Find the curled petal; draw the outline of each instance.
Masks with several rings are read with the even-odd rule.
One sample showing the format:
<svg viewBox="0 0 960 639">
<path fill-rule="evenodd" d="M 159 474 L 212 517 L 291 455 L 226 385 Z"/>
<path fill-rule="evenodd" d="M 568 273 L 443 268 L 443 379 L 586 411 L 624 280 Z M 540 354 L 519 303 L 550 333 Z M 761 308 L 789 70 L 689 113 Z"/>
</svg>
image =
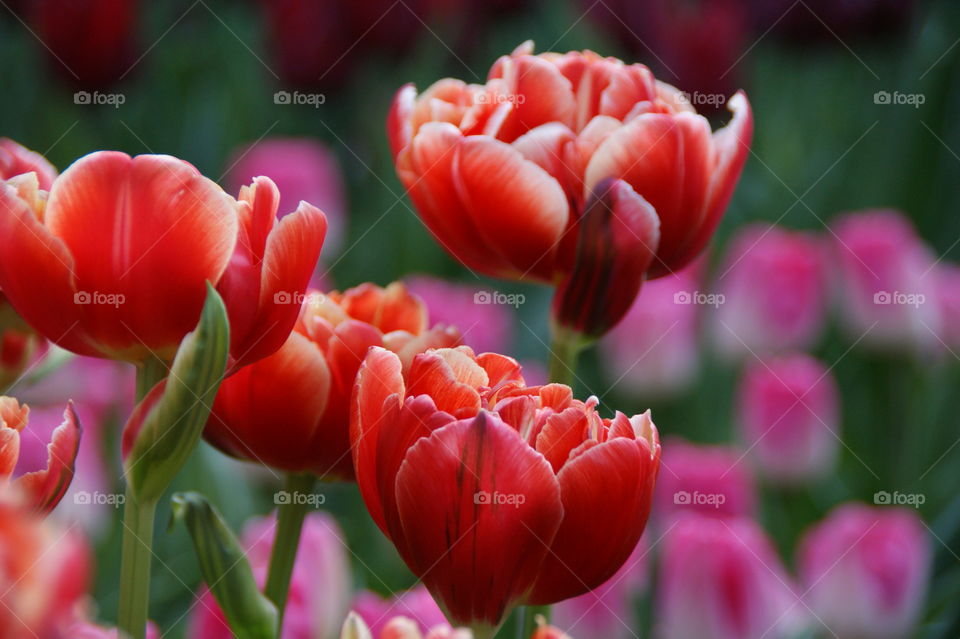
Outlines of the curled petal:
<svg viewBox="0 0 960 639">
<path fill-rule="evenodd" d="M 81 428 L 79 420 L 74 410 L 72 402 L 69 402 L 63 414 L 64 422 L 54 430 L 50 442 L 47 447 L 48 453 L 47 465 L 45 469 L 25 474 L 16 479 L 16 483 L 26 494 L 32 506 L 41 513 L 48 513 L 59 503 L 68 489 L 73 478 L 76 457 L 79 450 Z"/>
<path fill-rule="evenodd" d="M 36 174 L 40 189 L 48 191 L 57 175 L 57 171 L 49 161 L 40 154 L 28 149 L 8 138 L 0 138 L 0 179 L 8 179 L 18 175 L 32 172 Z"/>
<path fill-rule="evenodd" d="M 460 349 L 442 349 L 421 354 L 415 358 L 410 370 L 408 392 L 411 396 L 426 394 L 433 398 L 438 408 L 451 414 L 458 418 L 475 415 L 482 405 L 478 388 L 489 384 L 489 379 L 485 370 L 468 353 L 469 349 L 465 352 Z"/>
</svg>

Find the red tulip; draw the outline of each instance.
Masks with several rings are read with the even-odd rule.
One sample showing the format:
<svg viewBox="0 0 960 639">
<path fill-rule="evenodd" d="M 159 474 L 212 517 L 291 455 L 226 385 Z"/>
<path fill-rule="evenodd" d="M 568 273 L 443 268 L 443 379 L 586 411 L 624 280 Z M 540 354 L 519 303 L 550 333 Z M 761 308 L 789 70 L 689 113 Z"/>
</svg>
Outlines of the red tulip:
<svg viewBox="0 0 960 639">
<path fill-rule="evenodd" d="M 44 352 L 46 343 L 44 339 L 31 330 L 16 313 L 7 301 L 5 296 L 0 291 L 0 393 L 16 383 L 29 368 L 35 357 Z"/>
<path fill-rule="evenodd" d="M 48 160 L 38 153 L 27 149 L 9 138 L 0 138 L 0 179 L 6 180 L 15 176 L 32 172 L 36 173 L 40 188 L 48 191 L 57 175 L 57 171 Z"/>
<path fill-rule="evenodd" d="M 50 65 L 72 84 L 84 88 L 103 88 L 120 80 L 135 64 L 134 48 L 135 30 L 138 8 L 137 0 L 36 0 L 27 16 L 50 59 Z"/>
<path fill-rule="evenodd" d="M 0 591 L 0 639 L 77 639 L 68 630 L 85 595 L 90 566 L 89 550 L 81 536 L 70 530 L 62 530 L 50 519 L 42 520 L 37 513 L 25 509 L 9 491 L 0 490 L 0 583 L 5 584 Z"/>
<path fill-rule="evenodd" d="M 228 454 L 292 472 L 312 472 L 321 477 L 353 479 L 353 469 L 349 437 L 349 402 L 355 378 L 368 348 L 375 345 L 396 351 L 409 366 L 415 354 L 429 348 L 459 344 L 459 332 L 439 325 L 428 330 L 426 307 L 399 282 L 384 289 L 371 284 L 325 295 L 315 292 L 308 295 L 295 330 L 276 353 L 243 369 L 222 383 L 205 434 L 208 440 Z M 277 428 L 263 429 L 265 423 L 275 424 Z"/>
<path fill-rule="evenodd" d="M 477 356 L 467 347 L 429 351 L 416 356 L 407 371 L 398 356 L 380 347 L 370 350 L 358 375 L 352 402 L 351 437 L 357 479 L 369 512 L 413 572 L 421 578 L 452 622 L 488 631 L 499 624 L 510 608 L 520 603 L 548 604 L 587 592 L 612 576 L 634 550 L 647 520 L 660 454 L 657 432 L 648 413 L 629 418 L 618 412 L 613 419 L 601 419 L 596 412 L 597 400 L 575 401 L 570 388 L 559 384 L 526 387 L 516 360 L 492 352 Z"/>
<path fill-rule="evenodd" d="M 63 413 L 63 423 L 54 430 L 47 448 L 47 460 L 45 469 L 23 473 L 18 467 L 22 434 L 28 423 L 29 407 L 10 397 L 2 396 L 0 400 L 0 482 L 7 483 L 16 472 L 17 476 L 13 481 L 14 486 L 22 492 L 27 503 L 38 512 L 48 513 L 58 504 L 66 492 L 73 478 L 75 461 L 79 450 L 81 427 L 71 402 Z"/>
<path fill-rule="evenodd" d="M 172 357 L 182 337 L 196 326 L 206 294 L 206 281 L 215 283 L 226 304 L 231 322 L 231 356 L 238 365 L 272 354 L 283 343 L 296 320 L 298 307 L 284 301 L 303 292 L 317 259 L 326 228 L 324 214 L 307 203 L 277 224 L 278 190 L 268 178 L 258 178 L 234 200 L 188 163 L 168 156 L 143 155 L 132 158 L 123 153 L 103 151 L 82 157 L 54 181 L 48 196 L 31 173 L 0 183 L 0 286 L 18 313 L 41 334 L 68 350 L 87 355 L 139 362 L 152 354 L 165 360 Z"/>
<path fill-rule="evenodd" d="M 685 266 L 705 247 L 729 201 L 747 155 L 752 132 L 752 115 L 745 95 L 738 93 L 728 103 L 735 116 L 729 125 L 715 133 L 673 87 L 656 81 L 647 67 L 587 52 L 533 54 L 529 43 L 495 62 L 486 85 L 469 85 L 454 79 L 439 80 L 420 96 L 410 84 L 396 94 L 386 126 L 398 173 L 427 227 L 448 251 L 470 268 L 493 276 L 540 281 L 562 287 L 555 310 L 562 325 L 598 335 L 614 324 L 629 307 L 644 277 L 657 277 Z"/>
</svg>

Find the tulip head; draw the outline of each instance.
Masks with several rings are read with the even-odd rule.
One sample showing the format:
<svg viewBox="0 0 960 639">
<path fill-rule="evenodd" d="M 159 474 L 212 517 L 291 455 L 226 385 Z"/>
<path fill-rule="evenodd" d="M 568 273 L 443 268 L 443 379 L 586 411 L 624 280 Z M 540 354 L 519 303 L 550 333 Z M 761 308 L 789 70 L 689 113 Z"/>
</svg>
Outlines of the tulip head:
<svg viewBox="0 0 960 639">
<path fill-rule="evenodd" d="M 757 361 L 748 366 L 741 383 L 739 398 L 739 428 L 744 443 L 766 476 L 778 482 L 792 483 L 816 480 L 831 470 L 839 445 L 839 392 L 830 370 L 822 363 L 807 354 L 795 353 L 761 362 Z"/>
<path fill-rule="evenodd" d="M 514 605 L 554 603 L 597 587 L 617 571 L 636 546 L 648 515 L 660 454 L 658 434 L 648 414 L 601 419 L 596 412 L 597 400 L 575 401 L 569 387 L 557 384 L 527 388 L 515 360 L 492 352 L 477 356 L 467 347 L 421 352 L 407 370 L 398 356 L 385 349 L 372 348 L 359 372 L 352 401 L 351 432 L 355 470 L 362 495 L 375 522 L 394 544 L 407 564 L 424 582 L 451 621 L 481 629 L 495 628 Z"/>
<path fill-rule="evenodd" d="M 459 344 L 459 332 L 440 325 L 428 329 L 426 308 L 420 300 L 409 293 L 401 282 L 382 288 L 368 283 L 340 293 L 309 292 L 294 331 L 275 354 L 244 368 L 223 382 L 205 432 L 206 439 L 228 454 L 291 472 L 309 472 L 325 478 L 353 479 L 353 467 L 349 439 L 349 403 L 356 376 L 368 348 L 376 346 L 393 350 L 409 365 L 415 354 L 429 348 Z M 263 429 L 264 423 L 276 424 L 276 428 Z"/>
<path fill-rule="evenodd" d="M 807 589 L 806 599 L 819 621 L 840 639 L 895 639 L 909 635 L 919 619 L 929 580 L 931 557 L 930 539 L 918 515 L 914 511 L 890 507 L 871 507 L 857 503 L 849 503 L 838 507 L 823 521 L 807 532 L 801 542 L 798 559 L 800 574 Z"/>
</svg>

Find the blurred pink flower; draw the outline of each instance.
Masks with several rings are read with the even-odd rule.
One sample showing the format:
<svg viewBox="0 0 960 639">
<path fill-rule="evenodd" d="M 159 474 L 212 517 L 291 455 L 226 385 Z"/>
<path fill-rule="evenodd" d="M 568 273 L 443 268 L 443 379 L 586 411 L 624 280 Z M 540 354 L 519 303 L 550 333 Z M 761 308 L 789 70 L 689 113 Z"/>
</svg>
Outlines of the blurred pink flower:
<svg viewBox="0 0 960 639">
<path fill-rule="evenodd" d="M 473 635 L 469 629 L 463 628 L 452 628 L 445 623 L 433 627 L 424 635 L 418 623 L 404 616 L 395 616 L 388 620 L 379 632 L 371 631 L 362 617 L 355 612 L 350 612 L 344 622 L 340 635 L 340 639 L 472 639 Z"/>
<path fill-rule="evenodd" d="M 738 425 L 743 442 L 766 476 L 784 483 L 810 481 L 820 478 L 833 467 L 840 441 L 838 431 L 840 426 L 839 393 L 833 375 L 823 363 L 806 354 L 794 353 L 763 361 L 753 361 L 747 368 L 741 381 L 739 390 Z"/>
<path fill-rule="evenodd" d="M 624 317 L 601 342 L 600 346 L 611 382 L 631 396 L 654 397 L 680 393 L 690 387 L 698 370 L 697 330 L 699 305 L 693 303 L 693 296 L 698 293 L 697 264 L 670 275 L 645 283 L 640 294 Z"/>
<path fill-rule="evenodd" d="M 908 636 L 919 618 L 928 584 L 931 558 L 930 540 L 918 515 L 911 510 L 891 507 L 872 507 L 858 503 L 848 503 L 835 508 L 826 519 L 807 532 L 800 545 L 798 563 L 802 580 L 807 589 L 806 599 L 816 616 L 839 639 L 898 639 Z"/>
<path fill-rule="evenodd" d="M 351 575 L 341 531 L 332 516 L 321 512 L 310 512 L 305 519 L 290 586 L 281 639 L 332 639 L 338 636 L 341 622 L 348 609 L 351 590 Z M 258 582 L 262 585 L 266 579 L 275 528 L 275 515 L 250 520 L 244 528 L 242 538 L 251 567 Z M 190 639 L 228 639 L 233 637 L 213 596 L 204 588 L 198 596 L 201 600 L 194 610 L 187 635 Z"/>
<path fill-rule="evenodd" d="M 602 585 L 590 592 L 557 604 L 553 609 L 553 625 L 564 630 L 577 639 L 635 639 L 638 620 L 635 612 L 636 600 L 647 588 L 649 571 L 648 546 L 644 536 L 635 550 L 615 575 Z"/>
<path fill-rule="evenodd" d="M 88 621 L 81 621 L 71 626 L 68 637 L 71 639 L 124 639 L 127 635 L 120 635 L 117 629 L 100 626 Z M 160 639 L 161 635 L 155 624 L 148 623 L 146 634 L 146 639 Z"/>
<path fill-rule="evenodd" d="M 715 517 L 727 517 L 750 516 L 754 514 L 756 498 L 753 478 L 743 454 L 731 447 L 712 445 L 696 445 L 674 437 L 663 443 L 662 467 L 657 480 L 654 511 L 656 520 L 661 529 L 665 529 L 679 516 L 694 513 Z"/>
<path fill-rule="evenodd" d="M 936 296 L 939 312 L 940 342 L 943 347 L 952 351 L 955 356 L 960 356 L 960 312 L 960 266 L 950 263 L 939 263 L 935 269 L 936 287 Z"/>
<path fill-rule="evenodd" d="M 806 622 L 806 612 L 774 548 L 762 529 L 751 519 L 719 519 L 687 514 L 668 532 L 662 546 L 657 605 L 658 638 L 667 639 L 779 639 L 795 636 Z"/>
<path fill-rule="evenodd" d="M 935 288 L 934 261 L 929 249 L 917 235 L 910 220 L 898 211 L 885 209 L 848 213 L 839 217 L 832 226 L 835 238 L 833 245 L 836 261 L 837 292 L 843 318 L 852 337 L 874 347 L 889 350 L 907 350 L 930 346 L 934 342 L 937 328 L 937 314 L 934 302 Z"/>
<path fill-rule="evenodd" d="M 254 144 L 236 149 L 231 155 L 225 180 L 228 192 L 238 192 L 243 185 L 250 184 L 253 178 L 263 176 L 271 178 L 277 186 L 281 195 L 278 211 L 296 211 L 300 201 L 305 201 L 322 210 L 327 217 L 328 229 L 323 248 L 323 257 L 328 258 L 339 250 L 345 233 L 347 224 L 344 179 L 336 156 L 323 144 L 308 138 L 278 138 L 264 138 Z"/>
<path fill-rule="evenodd" d="M 436 626 L 448 623 L 446 618 L 424 585 L 419 585 L 411 589 L 397 594 L 393 598 L 385 599 L 367 589 L 359 593 L 352 604 L 352 610 L 359 614 L 375 636 L 379 636 L 390 619 L 397 616 L 402 616 L 414 621 L 423 633 Z"/>
<path fill-rule="evenodd" d="M 815 342 L 823 327 L 828 297 L 826 278 L 826 253 L 819 239 L 808 233 L 791 231 L 774 226 L 754 225 L 743 228 L 732 240 L 715 289 L 725 297 L 714 315 L 716 320 L 711 327 L 717 347 L 724 355 L 743 357 L 757 352 L 776 351 L 809 347 Z"/>
<path fill-rule="evenodd" d="M 488 352 L 509 352 L 511 348 L 514 317 L 510 306 L 496 303 L 490 291 L 479 287 L 451 282 L 427 275 L 417 275 L 404 280 L 411 292 L 423 299 L 429 311 L 428 324 L 438 323 L 457 327 L 461 331 L 463 343 L 469 346 L 478 354 Z"/>
</svg>

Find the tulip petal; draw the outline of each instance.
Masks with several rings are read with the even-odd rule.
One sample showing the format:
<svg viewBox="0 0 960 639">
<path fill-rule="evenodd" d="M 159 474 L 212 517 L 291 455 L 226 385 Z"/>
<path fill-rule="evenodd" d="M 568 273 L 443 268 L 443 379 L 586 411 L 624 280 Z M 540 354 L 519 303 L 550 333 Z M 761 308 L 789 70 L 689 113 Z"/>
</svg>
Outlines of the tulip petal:
<svg viewBox="0 0 960 639">
<path fill-rule="evenodd" d="M 432 397 L 439 409 L 461 418 L 475 415 L 481 406 L 481 399 L 477 389 L 490 383 L 485 370 L 478 365 L 472 357 L 457 349 L 442 349 L 421 354 L 415 358 L 410 370 L 407 391 L 410 397 L 423 394 Z"/>
<path fill-rule="evenodd" d="M 239 226 L 233 200 L 186 162 L 167 156 L 143 155 L 132 158 L 121 152 L 95 152 L 75 162 L 55 181 L 46 207 L 45 222 L 51 233 L 62 240 L 75 259 L 74 270 L 77 289 L 90 294 L 114 295 L 116 303 L 92 303 L 84 307 L 84 326 L 104 348 L 116 351 L 116 356 L 138 359 L 153 350 L 163 356 L 172 355 L 183 336 L 195 326 L 206 298 L 206 281 L 218 282 L 232 255 Z"/>
<path fill-rule="evenodd" d="M 446 609 L 452 621 L 484 621 L 496 627 L 506 612 L 530 587 L 562 518 L 558 485 L 548 463 L 523 442 L 516 432 L 493 415 L 482 413 L 475 418 L 456 422 L 433 432 L 410 448 L 397 476 L 396 490 L 398 507 L 408 551 L 404 559 Z"/>
<path fill-rule="evenodd" d="M 576 107 L 573 88 L 570 82 L 555 65 L 541 58 L 530 55 L 502 59 L 503 63 L 491 70 L 502 75 L 506 89 L 506 95 L 497 96 L 512 107 L 495 135 L 499 139 L 509 143 L 530 130 L 546 123 L 558 122 L 569 127 L 573 126 Z"/>
<path fill-rule="evenodd" d="M 22 489 L 35 509 L 42 513 L 48 513 L 58 504 L 65 494 L 73 478 L 75 462 L 79 449 L 81 430 L 80 422 L 74 410 L 72 402 L 69 402 L 63 414 L 64 422 L 54 430 L 48 448 L 48 459 L 46 469 L 25 474 L 16 479 L 17 486 Z"/>
<path fill-rule="evenodd" d="M 411 82 L 402 86 L 394 96 L 387 118 L 387 135 L 390 148 L 395 161 L 401 150 L 409 144 L 413 136 L 413 128 L 411 120 L 415 101 L 418 93 Z"/>
<path fill-rule="evenodd" d="M 569 205 L 561 184 L 538 165 L 526 159 L 510 145 L 483 136 L 465 137 L 459 148 L 454 179 L 461 200 L 485 243 L 508 261 L 516 275 L 538 277 L 546 281 L 552 279 L 555 251 L 569 220 Z"/>
<path fill-rule="evenodd" d="M 40 189 L 48 191 L 57 175 L 57 171 L 49 161 L 39 153 L 28 149 L 8 138 L 0 138 L 0 179 L 8 179 L 17 175 L 32 172 L 36 174 Z"/>
<path fill-rule="evenodd" d="M 351 401 L 350 436 L 354 467 L 358 485 L 370 515 L 384 533 L 388 534 L 377 475 L 378 471 L 377 451 L 381 429 L 391 426 L 386 417 L 387 409 L 391 406 L 395 416 L 404 393 L 404 385 L 401 362 L 395 354 L 383 348 L 375 347 L 370 349 L 357 374 L 355 386 Z"/>
<path fill-rule="evenodd" d="M 659 464 L 659 448 L 654 456 L 644 442 L 621 437 L 593 447 L 567 462 L 557 476 L 560 485 L 564 511 L 563 523 L 541 568 L 537 582 L 528 600 L 531 605 L 549 604 L 582 594 L 599 586 L 615 573 L 636 547 L 649 514 L 654 484 Z"/>
</svg>

